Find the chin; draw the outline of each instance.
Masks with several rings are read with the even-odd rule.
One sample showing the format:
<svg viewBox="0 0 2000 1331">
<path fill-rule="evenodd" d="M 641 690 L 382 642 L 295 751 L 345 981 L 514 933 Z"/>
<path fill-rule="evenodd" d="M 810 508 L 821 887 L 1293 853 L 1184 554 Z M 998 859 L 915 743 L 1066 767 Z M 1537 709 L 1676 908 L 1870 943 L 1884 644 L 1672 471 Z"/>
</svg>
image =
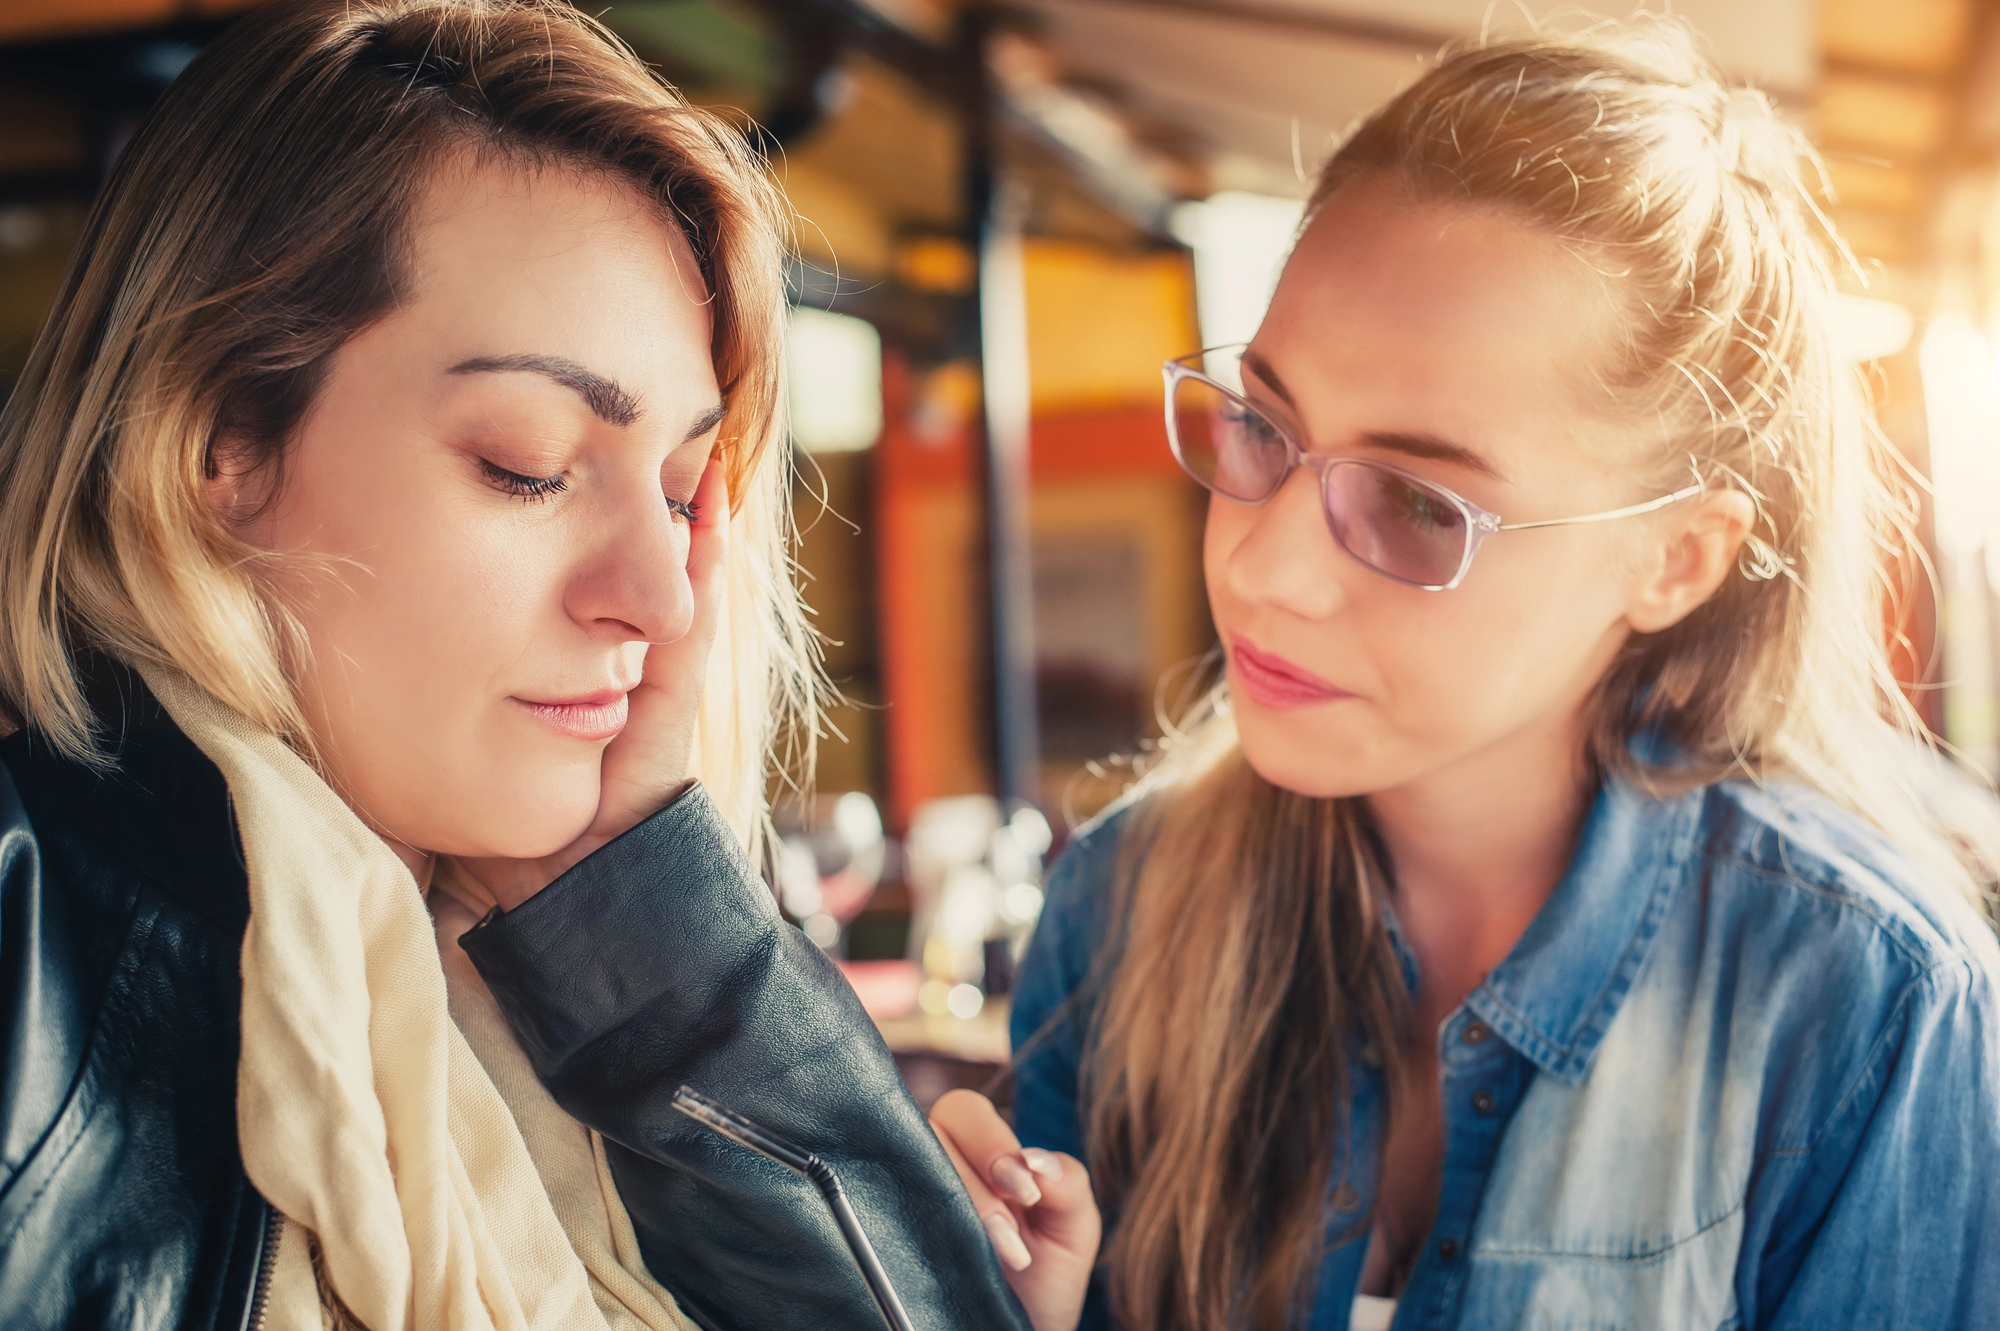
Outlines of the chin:
<svg viewBox="0 0 2000 1331">
<path fill-rule="evenodd" d="M 1262 779 L 1279 788 L 1310 798 L 1327 799 L 1363 795 L 1382 788 L 1385 782 L 1373 779 L 1380 764 L 1342 727 L 1303 724 L 1296 712 L 1276 713 L 1238 703 L 1234 709 L 1239 745 L 1247 762 Z"/>
<path fill-rule="evenodd" d="M 517 859 L 541 859 L 555 854 L 577 839 L 589 825 L 590 818 L 586 817 L 557 827 L 492 829 L 483 839 L 491 848 L 480 853 L 484 856 Z"/>
<path fill-rule="evenodd" d="M 528 781 L 474 793 L 466 802 L 475 813 L 463 821 L 452 853 L 463 857 L 537 859 L 554 854 L 570 844 L 588 828 L 596 813 L 601 791 L 595 770 L 587 781 Z"/>
</svg>

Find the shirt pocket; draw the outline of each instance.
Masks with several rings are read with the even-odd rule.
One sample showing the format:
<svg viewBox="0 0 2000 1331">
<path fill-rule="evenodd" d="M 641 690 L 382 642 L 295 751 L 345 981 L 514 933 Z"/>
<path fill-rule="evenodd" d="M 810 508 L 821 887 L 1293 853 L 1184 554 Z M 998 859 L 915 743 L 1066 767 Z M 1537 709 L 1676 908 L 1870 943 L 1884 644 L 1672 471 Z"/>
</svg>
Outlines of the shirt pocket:
<svg viewBox="0 0 2000 1331">
<path fill-rule="evenodd" d="M 1555 1245 L 1526 1244 L 1494 1236 L 1476 1242 L 1468 1256 L 1468 1277 L 1458 1325 L 1469 1328 L 1510 1328 L 1514 1331 L 1723 1331 L 1740 1326 L 1734 1282 L 1745 1218 L 1740 1205 L 1682 1237 L 1649 1243 L 1593 1245 L 1593 1251 L 1558 1251 Z"/>
</svg>

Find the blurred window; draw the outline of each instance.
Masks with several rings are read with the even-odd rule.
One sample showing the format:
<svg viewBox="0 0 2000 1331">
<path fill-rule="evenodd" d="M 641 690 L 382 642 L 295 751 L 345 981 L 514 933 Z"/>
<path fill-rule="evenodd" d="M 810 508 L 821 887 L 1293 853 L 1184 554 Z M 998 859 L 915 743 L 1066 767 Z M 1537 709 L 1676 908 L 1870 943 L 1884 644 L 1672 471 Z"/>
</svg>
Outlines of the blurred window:
<svg viewBox="0 0 2000 1331">
<path fill-rule="evenodd" d="M 1936 537 L 1942 586 L 1944 735 L 1968 762 L 1989 773 L 2000 763 L 2000 711 L 1996 711 L 1995 667 L 1992 632 L 1995 609 L 1992 592 L 2000 580 L 2000 456 L 1993 442 L 2000 429 L 2000 368 L 1980 331 L 1962 315 L 1946 315 L 1932 319 L 1919 348 L 1927 422 Z"/>
<path fill-rule="evenodd" d="M 789 412 L 793 439 L 807 452 L 851 452 L 869 448 L 878 440 L 883 422 L 881 337 L 876 329 L 864 319 L 798 306 L 792 312 L 788 335 Z"/>
<path fill-rule="evenodd" d="M 1302 200 L 1230 191 L 1218 193 L 1203 201 L 1181 204 L 1173 212 L 1172 225 L 1175 236 L 1191 248 L 1194 257 L 1197 311 L 1204 348 L 1250 341 L 1263 318 L 1303 214 Z"/>
</svg>

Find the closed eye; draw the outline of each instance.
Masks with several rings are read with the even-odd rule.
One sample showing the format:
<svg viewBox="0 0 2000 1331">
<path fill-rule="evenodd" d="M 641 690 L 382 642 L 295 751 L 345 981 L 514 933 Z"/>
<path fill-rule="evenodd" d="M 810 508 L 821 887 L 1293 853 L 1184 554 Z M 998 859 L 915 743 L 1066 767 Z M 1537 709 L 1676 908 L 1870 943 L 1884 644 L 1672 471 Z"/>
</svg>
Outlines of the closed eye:
<svg viewBox="0 0 2000 1331">
<path fill-rule="evenodd" d="M 498 488 L 527 502 L 537 502 L 568 489 L 567 480 L 562 473 L 549 477 L 531 477 L 498 466 L 484 459 L 478 459 L 478 465 L 488 481 Z"/>
</svg>

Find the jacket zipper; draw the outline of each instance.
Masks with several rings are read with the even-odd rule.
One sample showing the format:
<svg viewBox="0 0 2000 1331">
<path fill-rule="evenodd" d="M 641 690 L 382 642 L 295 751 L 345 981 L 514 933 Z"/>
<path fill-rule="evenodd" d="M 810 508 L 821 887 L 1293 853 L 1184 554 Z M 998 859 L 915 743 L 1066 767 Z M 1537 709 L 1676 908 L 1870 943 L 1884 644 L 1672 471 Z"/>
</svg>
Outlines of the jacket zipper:
<svg viewBox="0 0 2000 1331">
<path fill-rule="evenodd" d="M 254 1284 L 248 1318 L 246 1323 L 247 1331 L 263 1331 L 267 1303 L 283 1231 L 284 1217 L 275 1207 L 270 1207 L 265 1228 L 257 1274 Z"/>
</svg>

